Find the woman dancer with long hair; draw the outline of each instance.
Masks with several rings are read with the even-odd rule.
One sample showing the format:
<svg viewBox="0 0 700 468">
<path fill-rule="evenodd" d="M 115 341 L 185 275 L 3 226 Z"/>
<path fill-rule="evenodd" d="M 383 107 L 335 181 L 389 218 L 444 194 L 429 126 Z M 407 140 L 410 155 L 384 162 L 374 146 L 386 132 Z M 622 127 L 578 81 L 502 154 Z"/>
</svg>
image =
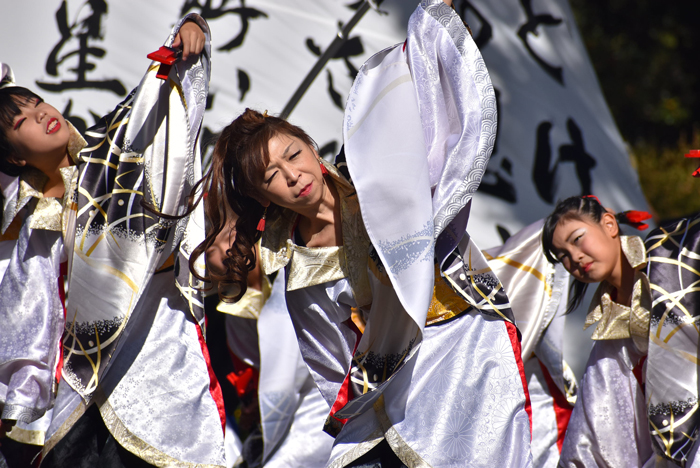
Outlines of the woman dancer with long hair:
<svg viewBox="0 0 700 468">
<path fill-rule="evenodd" d="M 423 0 L 410 19 L 407 42 L 380 52 L 363 65 L 349 95 L 343 124 L 344 148 L 333 166 L 320 159 L 313 141 L 303 130 L 281 119 L 248 109 L 224 129 L 216 145 L 208 185 L 222 188 L 228 204 L 238 216 L 235 240 L 223 261 L 233 301 L 245 294 L 248 273 L 256 264 L 255 241 L 262 236 L 259 260 L 265 274 L 284 273 L 287 305 L 304 359 L 330 410 L 325 427 L 336 439 L 328 466 L 527 466 L 531 465 L 529 406 L 522 370 L 518 337 L 506 295 L 482 255 L 466 233 L 471 196 L 479 184 L 495 138 L 495 96 L 483 61 L 466 26 L 446 1 Z M 195 252 L 204 252 L 227 225 L 225 208 L 219 206 L 210 218 L 219 220 L 205 242 Z M 362 333 L 352 320 L 353 312 L 361 315 L 367 326 Z"/>
</svg>

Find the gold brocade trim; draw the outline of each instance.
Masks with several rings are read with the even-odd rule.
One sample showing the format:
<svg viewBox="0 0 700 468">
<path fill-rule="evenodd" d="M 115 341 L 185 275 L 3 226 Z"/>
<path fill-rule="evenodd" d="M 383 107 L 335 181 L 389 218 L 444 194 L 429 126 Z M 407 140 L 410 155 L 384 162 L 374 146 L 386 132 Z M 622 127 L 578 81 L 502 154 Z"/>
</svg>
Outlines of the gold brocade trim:
<svg viewBox="0 0 700 468">
<path fill-rule="evenodd" d="M 621 248 L 632 268 L 639 269 L 646 265 L 646 251 L 644 243 L 639 236 L 621 236 Z"/>
<path fill-rule="evenodd" d="M 263 274 L 262 286 L 263 290 L 259 291 L 249 287 L 246 292 L 238 302 L 234 303 L 228 303 L 221 301 L 217 306 L 216 310 L 223 313 L 241 318 L 257 320 L 259 318 L 262 308 L 269 297 L 271 292 L 271 287 L 270 282 L 267 276 Z"/>
<path fill-rule="evenodd" d="M 72 164 L 77 164 L 80 158 L 79 154 L 87 145 L 86 141 L 75 127 L 66 119 L 70 134 L 67 149 L 69 155 L 72 159 Z"/>
<path fill-rule="evenodd" d="M 426 319 L 426 326 L 441 322 L 452 318 L 460 314 L 470 308 L 469 303 L 461 296 L 454 291 L 444 279 L 441 275 L 436 264 L 435 271 L 435 280 L 433 296 L 428 311 Z"/>
<path fill-rule="evenodd" d="M 24 429 L 14 426 L 11 431 L 6 434 L 7 437 L 17 442 L 32 445 L 43 446 L 45 438 L 45 432 L 37 430 L 28 430 Z"/>
<path fill-rule="evenodd" d="M 341 259 L 343 256 L 343 246 L 307 248 L 295 245 L 292 260 L 289 266 L 289 274 L 287 278 L 287 290 L 292 291 L 328 282 L 342 279 L 348 276 L 346 271 L 343 267 Z"/>
<path fill-rule="evenodd" d="M 64 185 L 64 195 L 61 201 L 56 197 L 43 197 L 43 188 L 47 181 L 46 175 L 32 168 L 24 171 L 20 176 L 18 198 L 13 219 L 32 197 L 39 199 L 31 216 L 29 227 L 34 229 L 63 232 L 63 221 L 64 207 L 72 198 L 73 189 L 77 180 L 78 171 L 75 165 L 58 169 Z M 75 129 L 70 124 L 71 135 L 69 139 L 69 155 L 73 163 L 77 162 L 78 153 L 86 143 Z"/>
<path fill-rule="evenodd" d="M 287 291 L 294 290 L 348 277 L 356 302 L 360 306 L 371 304 L 372 298 L 367 266 L 370 242 L 362 220 L 358 199 L 353 187 L 337 170 L 334 166 L 323 161 L 340 196 L 343 246 L 306 248 L 296 245 L 291 241 L 292 231 L 298 216 L 290 210 L 283 210 L 281 215 L 270 221 L 263 235 L 260 251 L 260 261 L 264 274 L 269 275 L 291 264 L 287 278 Z"/>
<path fill-rule="evenodd" d="M 643 243 L 639 237 L 633 236 L 622 236 L 621 241 L 622 249 L 630 265 L 637 269 L 634 276 L 634 283 L 630 307 L 620 304 L 612 300 L 611 295 L 615 288 L 607 282 L 602 282 L 596 291 L 584 325 L 584 329 L 598 322 L 597 326 L 591 338 L 595 340 L 607 340 L 632 338 L 639 350 L 643 353 L 647 353 L 650 322 L 651 300 L 651 288 L 646 274 L 639 270 L 646 265 L 646 253 Z"/>
<path fill-rule="evenodd" d="M 36 229 L 62 232 L 62 214 L 63 208 L 61 204 L 56 198 L 52 197 L 47 198 L 41 197 L 39 199 L 31 217 L 29 227 L 32 229 Z"/>
<path fill-rule="evenodd" d="M 48 178 L 41 172 L 33 168 L 27 168 L 20 176 L 18 199 L 21 200 L 32 197 L 39 198 L 43 198 L 42 190 Z M 18 205 L 17 212 L 20 208 L 18 203 Z"/>
<path fill-rule="evenodd" d="M 335 182 L 336 187 L 341 195 L 341 212 L 345 267 L 348 272 L 348 276 L 357 305 L 361 307 L 371 304 L 372 300 L 372 295 L 368 272 L 369 251 L 371 243 L 364 224 L 357 194 L 353 186 L 340 174 L 335 166 L 326 162 L 322 162 Z"/>
<path fill-rule="evenodd" d="M 49 440 L 45 440 L 42 452 L 42 459 L 43 459 L 70 430 L 73 426 L 83 415 L 87 411 L 87 406 L 82 399 L 81 399 L 77 407 L 66 420 L 52 436 Z"/>
<path fill-rule="evenodd" d="M 384 395 L 381 395 L 373 405 L 377 417 L 384 431 L 384 437 L 392 450 L 403 463 L 409 468 L 432 468 L 427 462 L 405 442 L 393 425 L 386 414 L 384 402 Z"/>
<path fill-rule="evenodd" d="M 368 436 L 366 440 L 355 445 L 349 450 L 335 460 L 327 468 L 342 468 L 353 462 L 367 453 L 379 444 L 384 438 L 381 429 L 377 429 Z"/>
<path fill-rule="evenodd" d="M 106 427 L 117 442 L 124 448 L 141 459 L 152 465 L 160 467 L 176 468 L 180 467 L 201 468 L 225 468 L 220 465 L 200 464 L 182 461 L 168 455 L 153 447 L 129 431 L 117 415 L 100 389 L 96 393 L 95 399 Z"/>
</svg>

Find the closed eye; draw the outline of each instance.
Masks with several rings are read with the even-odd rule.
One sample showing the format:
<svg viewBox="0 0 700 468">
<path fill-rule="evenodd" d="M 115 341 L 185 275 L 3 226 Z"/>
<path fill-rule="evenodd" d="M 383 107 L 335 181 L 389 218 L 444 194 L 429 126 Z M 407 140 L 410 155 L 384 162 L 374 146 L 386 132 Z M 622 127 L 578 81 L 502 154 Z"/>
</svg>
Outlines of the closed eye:
<svg viewBox="0 0 700 468">
<path fill-rule="evenodd" d="M 277 173 L 277 171 L 275 171 L 269 178 L 263 182 L 269 185 Z"/>
<path fill-rule="evenodd" d="M 298 156 L 300 154 L 301 150 L 298 151 L 292 154 L 289 158 L 291 160 Z"/>
<path fill-rule="evenodd" d="M 15 130 L 19 129 L 21 125 L 24 121 L 27 118 L 20 118 L 15 124 L 13 128 Z"/>
</svg>

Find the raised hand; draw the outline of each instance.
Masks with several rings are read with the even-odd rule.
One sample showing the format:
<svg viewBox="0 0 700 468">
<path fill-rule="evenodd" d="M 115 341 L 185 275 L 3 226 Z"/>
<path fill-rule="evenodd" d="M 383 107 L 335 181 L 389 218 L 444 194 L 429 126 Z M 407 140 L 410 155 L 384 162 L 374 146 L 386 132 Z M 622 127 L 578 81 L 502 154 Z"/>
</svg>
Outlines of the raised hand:
<svg viewBox="0 0 700 468">
<path fill-rule="evenodd" d="M 173 42 L 172 48 L 182 48 L 182 60 L 186 60 L 190 54 L 199 55 L 204 47 L 205 41 L 205 37 L 204 33 L 196 23 L 191 21 L 186 21 L 181 27 Z"/>
</svg>

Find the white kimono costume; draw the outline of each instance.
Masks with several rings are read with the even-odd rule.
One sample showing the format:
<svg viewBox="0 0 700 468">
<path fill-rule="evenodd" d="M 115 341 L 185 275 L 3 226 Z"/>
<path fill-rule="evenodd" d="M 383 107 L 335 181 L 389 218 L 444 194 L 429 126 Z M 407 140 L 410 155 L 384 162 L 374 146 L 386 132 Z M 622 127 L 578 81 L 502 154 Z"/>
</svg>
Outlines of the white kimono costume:
<svg viewBox="0 0 700 468">
<path fill-rule="evenodd" d="M 227 339 L 229 348 L 239 359 L 259 370 L 258 394 L 263 440 L 263 465 L 268 468 L 280 468 L 294 466 L 321 468 L 325 466 L 331 453 L 333 438 L 322 430 L 329 408 L 315 384 L 302 358 L 285 301 L 285 284 L 283 275 L 278 275 L 272 286 L 265 277 L 262 292 L 249 289 L 236 304 L 220 303 L 216 310 L 229 314 L 226 318 Z"/>
<path fill-rule="evenodd" d="M 50 452 L 91 404 L 97 404 L 106 428 L 122 447 L 149 463 L 158 466 L 224 466 L 222 402 L 220 390 L 210 368 L 204 337 L 202 304 L 186 265 L 191 251 L 203 238 L 203 214 L 201 208 L 176 222 L 159 216 L 154 211 L 173 216 L 184 214 L 190 189 L 201 176 L 197 140 L 206 101 L 210 71 L 209 28 L 198 15 L 188 15 L 172 31 L 165 44 L 170 45 L 185 19 L 195 20 L 208 36 L 203 54 L 173 65 L 167 81 L 156 78 L 157 64 L 151 67 L 138 87 L 111 113 L 86 132 L 87 147 L 81 152 L 79 176 L 66 196 L 68 200 L 62 216 L 68 284 L 65 326 L 62 343 L 58 343 L 62 333 L 49 345 L 63 352 L 63 367 L 50 426 L 47 431 L 44 453 Z"/>
<path fill-rule="evenodd" d="M 595 341 L 580 385 L 578 400 L 571 418 L 562 449 L 560 467 L 594 466 L 605 467 L 656 468 L 680 466 L 699 467 L 698 446 L 698 331 L 693 317 L 697 317 L 698 294 L 693 286 L 698 280 L 698 218 L 681 220 L 652 232 L 644 245 L 640 238 L 622 236 L 622 249 L 631 266 L 636 269 L 630 308 L 614 302 L 614 287 L 602 282 L 596 293 L 586 320 L 586 327 L 598 322 L 592 337 Z"/>
<path fill-rule="evenodd" d="M 539 220 L 514 234 L 501 246 L 489 249 L 484 252 L 490 266 L 501 281 L 509 299 L 517 325 L 522 334 L 522 356 L 532 405 L 533 433 L 532 442 L 533 466 L 540 468 L 553 468 L 557 466 L 567 427 L 576 399 L 577 387 L 575 377 L 563 358 L 564 320 L 567 303 L 569 275 L 562 265 L 553 265 L 545 258 L 541 240 L 543 221 Z"/>
<path fill-rule="evenodd" d="M 267 275 L 284 267 L 287 303 L 303 358 L 331 410 L 325 428 L 337 437 L 328 466 L 346 466 L 385 440 L 401 461 L 408 467 L 531 466 L 529 405 L 517 333 L 505 293 L 482 255 L 465 232 L 471 196 L 477 188 L 494 144 L 496 119 L 495 99 L 488 73 L 472 38 L 457 14 L 440 0 L 423 0 L 410 19 L 407 42 L 376 54 L 361 68 L 348 98 L 343 128 L 347 168 L 352 184 L 331 165 L 326 166 L 341 197 L 342 247 L 306 248 L 293 241 L 294 214 L 287 212 L 269 223 L 262 240 L 261 265 Z M 368 321 L 363 334 L 351 321 L 352 310 L 360 308 Z M 456 260 L 465 264 L 460 273 L 444 274 Z"/>
</svg>

